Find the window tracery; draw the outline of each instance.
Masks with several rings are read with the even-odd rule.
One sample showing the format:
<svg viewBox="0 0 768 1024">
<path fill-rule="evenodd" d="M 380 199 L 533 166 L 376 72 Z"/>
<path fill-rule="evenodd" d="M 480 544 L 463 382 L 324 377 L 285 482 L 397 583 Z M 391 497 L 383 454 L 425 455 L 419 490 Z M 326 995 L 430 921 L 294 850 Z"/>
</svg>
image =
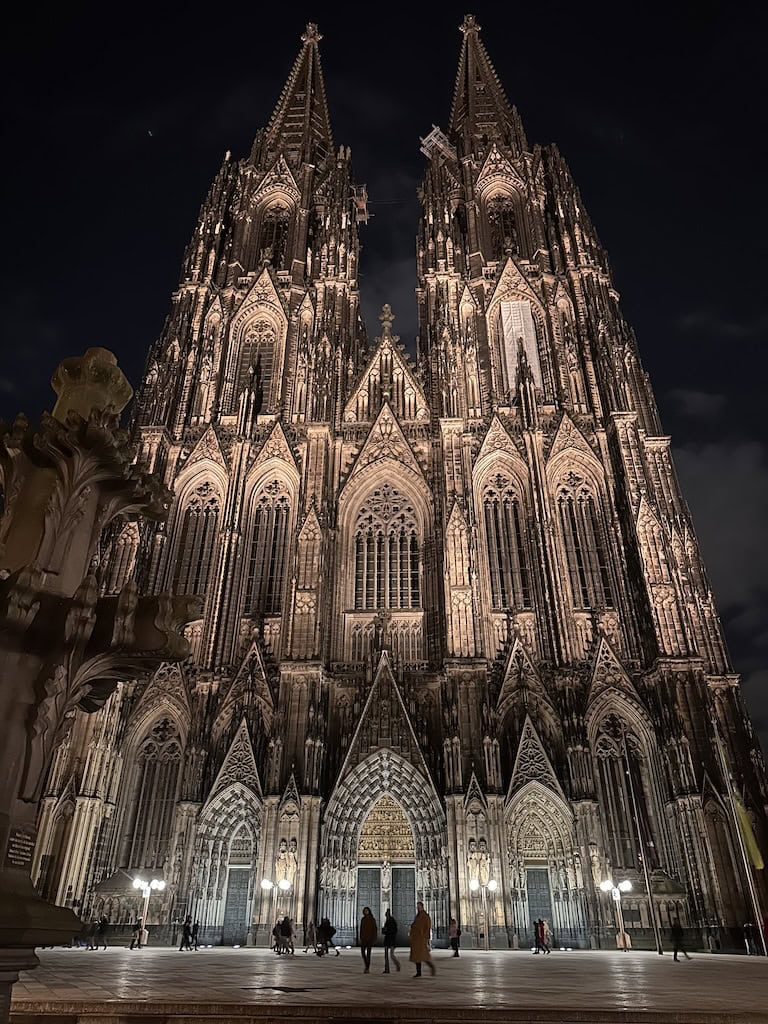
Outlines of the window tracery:
<svg viewBox="0 0 768 1024">
<path fill-rule="evenodd" d="M 246 387 L 256 386 L 263 398 L 269 399 L 274 363 L 274 357 L 276 342 L 276 333 L 270 321 L 262 317 L 252 320 L 246 325 L 242 335 L 233 400 L 233 410 L 237 407 L 241 394 Z"/>
<path fill-rule="evenodd" d="M 494 609 L 519 608 L 531 608 L 530 574 L 528 560 L 527 532 L 519 495 L 508 477 L 499 473 L 486 483 L 482 493 L 482 500 L 490 577 L 492 605 Z"/>
<path fill-rule="evenodd" d="M 252 519 L 251 538 L 247 571 L 245 614 L 275 615 L 281 613 L 284 585 L 284 576 L 289 538 L 290 498 L 286 485 L 280 479 L 274 479 L 264 487 L 255 499 Z"/>
<path fill-rule="evenodd" d="M 126 806 L 134 808 L 128 866 L 136 868 L 161 868 L 168 855 L 169 843 L 173 823 L 181 757 L 181 742 L 177 726 L 171 718 L 165 717 L 155 723 L 138 747 L 133 783 Z"/>
<path fill-rule="evenodd" d="M 599 503 L 584 480 L 572 471 L 560 487 L 557 498 L 559 519 L 565 551 L 571 592 L 575 608 L 614 608 L 614 602 L 607 548 L 605 527 Z"/>
<path fill-rule="evenodd" d="M 388 483 L 373 492 L 360 508 L 355 525 L 355 584 L 354 605 L 356 609 L 376 609 L 385 608 L 406 609 L 420 607 L 420 545 L 416 516 L 413 506 L 397 489 Z"/>
<path fill-rule="evenodd" d="M 273 266 L 277 268 L 281 267 L 284 259 L 288 234 L 289 222 L 289 211 L 287 207 L 275 202 L 265 211 L 262 219 L 260 244 L 262 260 L 271 262 Z"/>
<path fill-rule="evenodd" d="M 181 595 L 201 595 L 205 594 L 214 557 L 220 511 L 220 498 L 217 490 L 208 480 L 196 486 L 188 498 L 181 518 L 172 583 L 174 593 Z"/>
<path fill-rule="evenodd" d="M 486 212 L 489 228 L 491 251 L 491 259 L 502 260 L 508 252 L 519 255 L 519 242 L 514 199 L 511 195 L 500 194 L 494 196 L 487 202 Z"/>
</svg>

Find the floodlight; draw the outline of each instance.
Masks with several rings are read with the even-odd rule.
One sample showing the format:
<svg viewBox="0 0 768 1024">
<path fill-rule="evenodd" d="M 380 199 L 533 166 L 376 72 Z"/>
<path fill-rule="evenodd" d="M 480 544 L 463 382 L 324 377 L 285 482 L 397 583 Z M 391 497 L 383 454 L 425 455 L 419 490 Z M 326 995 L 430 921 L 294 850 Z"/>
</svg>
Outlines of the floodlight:
<svg viewBox="0 0 768 1024">
<path fill-rule="evenodd" d="M 479 889 L 480 885 L 479 880 L 474 878 L 469 881 L 469 885 L 471 892 L 475 892 Z"/>
</svg>

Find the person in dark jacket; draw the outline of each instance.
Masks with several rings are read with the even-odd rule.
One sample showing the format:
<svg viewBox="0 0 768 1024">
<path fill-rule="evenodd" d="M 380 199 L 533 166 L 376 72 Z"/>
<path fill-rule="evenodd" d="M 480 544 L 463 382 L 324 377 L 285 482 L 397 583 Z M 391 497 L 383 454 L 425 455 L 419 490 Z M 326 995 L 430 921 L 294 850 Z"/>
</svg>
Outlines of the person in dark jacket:
<svg viewBox="0 0 768 1024">
<path fill-rule="evenodd" d="M 102 915 L 98 922 L 96 932 L 96 948 L 102 946 L 105 951 L 107 948 L 107 939 L 106 939 L 109 922 L 106 915 Z"/>
<path fill-rule="evenodd" d="M 131 935 L 130 949 L 133 950 L 137 944 L 139 950 L 142 948 L 143 929 L 143 918 L 139 917 L 133 925 Z"/>
<path fill-rule="evenodd" d="M 192 948 L 191 940 L 192 934 L 192 919 L 190 915 L 187 915 L 183 924 L 181 944 L 180 943 L 179 951 L 190 951 Z"/>
<path fill-rule="evenodd" d="M 396 920 L 388 908 L 385 912 L 385 919 L 382 931 L 384 939 L 384 950 L 385 964 L 383 973 L 390 973 L 390 958 L 396 969 L 399 972 L 401 968 L 400 963 L 395 953 L 397 938 L 398 925 Z"/>
<path fill-rule="evenodd" d="M 674 955 L 672 959 L 678 963 L 678 953 L 681 952 L 687 961 L 691 959 L 684 947 L 684 930 L 677 916 L 673 921 L 670 930 L 673 946 Z"/>
<path fill-rule="evenodd" d="M 376 941 L 378 933 L 377 923 L 369 906 L 363 907 L 362 917 L 359 928 L 359 938 L 362 958 L 364 963 L 364 973 L 370 973 L 371 954 L 372 948 Z"/>
<path fill-rule="evenodd" d="M 455 918 L 451 917 L 449 921 L 449 933 L 448 931 L 450 945 L 453 951 L 453 957 L 455 958 L 459 957 L 460 939 L 461 931 Z"/>
<path fill-rule="evenodd" d="M 199 934 L 200 926 L 198 921 L 195 921 L 192 927 L 191 936 L 192 944 L 194 950 L 198 950 L 199 944 Z"/>
</svg>

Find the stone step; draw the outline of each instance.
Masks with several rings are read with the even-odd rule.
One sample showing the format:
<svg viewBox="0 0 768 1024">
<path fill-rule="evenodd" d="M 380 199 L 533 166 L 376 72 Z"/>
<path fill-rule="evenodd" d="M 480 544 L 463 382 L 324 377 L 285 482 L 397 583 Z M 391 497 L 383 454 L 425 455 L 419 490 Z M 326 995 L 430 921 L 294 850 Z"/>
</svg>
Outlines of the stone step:
<svg viewBox="0 0 768 1024">
<path fill-rule="evenodd" d="M 15 1000 L 12 1005 L 10 1024 L 228 1024 L 233 1021 L 239 1024 L 768 1024 L 768 1013 L 745 1011 L 670 1011 L 623 1009 L 540 1009 L 536 1008 L 494 1009 L 476 1006 L 466 1008 L 381 1006 L 368 1008 L 357 1006 L 258 1006 L 234 1003 L 156 1003 L 123 1001 L 81 1002 Z"/>
</svg>

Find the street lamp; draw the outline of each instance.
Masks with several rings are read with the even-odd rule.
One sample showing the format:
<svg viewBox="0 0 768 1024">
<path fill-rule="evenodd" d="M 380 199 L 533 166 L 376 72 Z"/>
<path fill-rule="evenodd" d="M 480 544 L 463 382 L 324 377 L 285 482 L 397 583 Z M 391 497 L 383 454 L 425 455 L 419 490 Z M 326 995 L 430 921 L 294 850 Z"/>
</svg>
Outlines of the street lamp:
<svg viewBox="0 0 768 1024">
<path fill-rule="evenodd" d="M 489 925 L 487 909 L 487 893 L 495 893 L 498 887 L 497 880 L 491 879 L 486 883 L 482 883 L 478 878 L 472 878 L 469 882 L 469 887 L 472 893 L 480 892 L 481 898 L 484 929 L 484 946 L 487 951 L 489 948 Z"/>
<path fill-rule="evenodd" d="M 133 881 L 133 886 L 136 890 L 141 889 L 144 902 L 142 915 L 143 929 L 147 928 L 147 922 L 149 902 L 150 896 L 152 891 L 162 892 L 165 888 L 166 884 L 164 880 L 152 879 L 148 882 L 137 876 Z"/>
<path fill-rule="evenodd" d="M 628 951 L 621 900 L 622 894 L 632 890 L 632 883 L 628 880 L 622 880 L 616 885 L 610 880 L 605 880 L 600 883 L 600 889 L 606 893 L 610 892 L 615 904 L 619 930 L 621 935 L 621 947 L 625 952 Z"/>
</svg>

